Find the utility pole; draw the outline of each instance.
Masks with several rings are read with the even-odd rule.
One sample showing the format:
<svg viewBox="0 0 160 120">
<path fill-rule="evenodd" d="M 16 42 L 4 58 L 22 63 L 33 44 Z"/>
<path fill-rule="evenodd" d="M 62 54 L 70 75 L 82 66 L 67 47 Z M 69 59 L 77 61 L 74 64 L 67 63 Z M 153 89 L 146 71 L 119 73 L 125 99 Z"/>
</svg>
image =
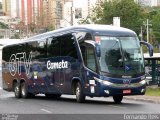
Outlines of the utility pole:
<svg viewBox="0 0 160 120">
<path fill-rule="evenodd" d="M 148 22 L 148 18 L 147 20 L 147 42 L 149 42 L 149 31 Z"/>
<path fill-rule="evenodd" d="M 71 2 L 71 26 L 73 26 L 73 0 Z"/>
<path fill-rule="evenodd" d="M 147 19 L 146 23 L 144 25 L 146 26 L 147 30 L 147 42 L 149 42 L 149 26 L 152 26 L 152 24 L 149 24 L 149 20 Z"/>
<path fill-rule="evenodd" d="M 143 29 L 141 25 L 141 41 L 143 41 Z"/>
</svg>

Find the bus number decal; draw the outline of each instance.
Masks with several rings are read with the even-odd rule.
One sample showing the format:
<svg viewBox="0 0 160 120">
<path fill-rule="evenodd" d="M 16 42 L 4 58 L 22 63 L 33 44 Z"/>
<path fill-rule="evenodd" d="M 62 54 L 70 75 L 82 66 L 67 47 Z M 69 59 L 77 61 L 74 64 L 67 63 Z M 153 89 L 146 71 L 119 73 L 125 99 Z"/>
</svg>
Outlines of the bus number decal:
<svg viewBox="0 0 160 120">
<path fill-rule="evenodd" d="M 23 66 L 24 68 L 26 76 L 27 75 L 29 75 L 30 70 L 30 66 L 32 57 L 31 52 L 29 55 L 28 60 L 26 54 L 27 53 L 24 52 L 20 53 L 12 54 L 10 58 L 9 65 L 9 70 L 11 75 L 14 76 L 15 76 L 15 75 L 17 72 L 20 76 L 21 74 L 21 70 Z"/>
</svg>

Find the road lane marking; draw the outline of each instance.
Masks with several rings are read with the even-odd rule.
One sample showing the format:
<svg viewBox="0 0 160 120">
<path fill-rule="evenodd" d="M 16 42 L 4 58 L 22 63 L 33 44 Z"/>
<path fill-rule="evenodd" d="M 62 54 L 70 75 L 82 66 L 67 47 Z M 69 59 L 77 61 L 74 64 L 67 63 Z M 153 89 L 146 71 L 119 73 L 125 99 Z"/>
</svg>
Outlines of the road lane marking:
<svg viewBox="0 0 160 120">
<path fill-rule="evenodd" d="M 16 100 L 20 102 L 25 102 L 21 100 Z"/>
<path fill-rule="evenodd" d="M 119 108 L 126 108 L 128 107 L 124 107 L 115 105 L 107 105 L 109 106 Z"/>
<path fill-rule="evenodd" d="M 47 113 L 53 113 L 51 111 L 44 109 L 40 109 L 43 111 Z"/>
</svg>

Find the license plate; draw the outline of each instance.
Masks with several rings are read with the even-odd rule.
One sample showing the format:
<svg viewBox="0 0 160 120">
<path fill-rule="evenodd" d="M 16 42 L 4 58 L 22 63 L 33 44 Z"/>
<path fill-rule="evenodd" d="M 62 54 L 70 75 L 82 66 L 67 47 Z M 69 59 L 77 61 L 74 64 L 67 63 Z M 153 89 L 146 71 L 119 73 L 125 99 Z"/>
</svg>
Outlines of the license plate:
<svg viewBox="0 0 160 120">
<path fill-rule="evenodd" d="M 123 94 L 127 94 L 131 93 L 131 90 L 123 90 Z"/>
</svg>

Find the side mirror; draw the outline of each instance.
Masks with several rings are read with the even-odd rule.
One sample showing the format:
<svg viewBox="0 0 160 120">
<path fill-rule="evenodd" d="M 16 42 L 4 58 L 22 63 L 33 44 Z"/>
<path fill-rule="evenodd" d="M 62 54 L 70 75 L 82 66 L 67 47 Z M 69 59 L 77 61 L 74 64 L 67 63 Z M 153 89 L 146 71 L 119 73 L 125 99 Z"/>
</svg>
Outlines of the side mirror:
<svg viewBox="0 0 160 120">
<path fill-rule="evenodd" d="M 140 41 L 140 44 L 146 45 L 148 48 L 150 57 L 153 56 L 153 46 L 149 43 L 144 41 Z"/>
<path fill-rule="evenodd" d="M 96 53 L 97 57 L 100 57 L 101 56 L 101 52 L 100 45 L 96 43 L 95 45 L 96 49 Z"/>
</svg>

